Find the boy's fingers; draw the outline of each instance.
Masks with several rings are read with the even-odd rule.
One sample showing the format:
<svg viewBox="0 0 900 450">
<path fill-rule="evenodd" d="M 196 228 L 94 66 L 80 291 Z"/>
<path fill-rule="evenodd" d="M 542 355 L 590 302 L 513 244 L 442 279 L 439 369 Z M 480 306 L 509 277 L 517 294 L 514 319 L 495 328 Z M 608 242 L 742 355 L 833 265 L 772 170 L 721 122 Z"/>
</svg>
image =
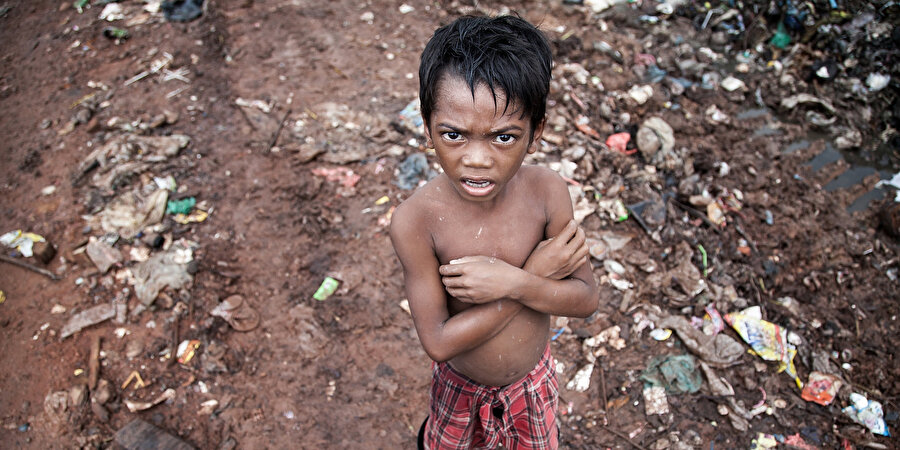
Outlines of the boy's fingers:
<svg viewBox="0 0 900 450">
<path fill-rule="evenodd" d="M 578 247 L 584 245 L 586 238 L 585 234 L 582 228 L 578 227 L 568 244 L 574 247 Z"/>
<path fill-rule="evenodd" d="M 575 262 L 576 260 L 576 267 L 579 267 L 585 260 L 585 259 L 589 254 L 589 250 L 586 245 L 585 247 L 584 245 L 577 250 L 575 255 L 576 255 Z"/>
<path fill-rule="evenodd" d="M 457 265 L 457 264 L 453 264 L 443 265 L 439 267 L 439 273 L 444 276 L 457 276 L 462 274 L 462 268 Z"/>
<path fill-rule="evenodd" d="M 481 255 L 477 255 L 473 256 L 467 256 L 451 260 L 449 263 L 450 265 L 454 265 L 474 262 L 483 261 L 488 261 L 492 258 L 487 256 Z"/>
<path fill-rule="evenodd" d="M 566 243 L 570 240 L 577 230 L 577 226 L 574 220 L 570 220 L 562 230 L 555 236 L 550 239 L 562 241 L 562 243 Z"/>
<path fill-rule="evenodd" d="M 458 287 L 459 281 L 459 277 L 442 277 L 442 282 L 447 289 Z"/>
</svg>

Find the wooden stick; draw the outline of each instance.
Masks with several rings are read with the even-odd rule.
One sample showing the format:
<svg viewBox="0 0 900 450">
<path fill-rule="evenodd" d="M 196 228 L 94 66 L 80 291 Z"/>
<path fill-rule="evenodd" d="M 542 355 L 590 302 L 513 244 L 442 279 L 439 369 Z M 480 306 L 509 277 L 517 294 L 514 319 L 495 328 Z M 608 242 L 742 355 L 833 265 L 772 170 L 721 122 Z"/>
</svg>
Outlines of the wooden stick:
<svg viewBox="0 0 900 450">
<path fill-rule="evenodd" d="M 292 110 L 288 109 L 284 115 L 277 128 L 272 138 L 267 151 L 271 151 L 271 150 L 276 144 L 281 131 L 289 115 L 291 114 Z"/>
<path fill-rule="evenodd" d="M 606 386 L 605 373 L 602 366 L 602 362 L 598 361 L 598 366 L 600 374 L 601 380 L 601 385 L 603 398 L 604 420 L 604 426 L 611 423 L 615 425 L 611 416 L 608 409 L 608 399 Z"/>
<path fill-rule="evenodd" d="M 647 450 L 646 448 L 632 441 L 627 435 L 609 427 L 605 427 L 604 429 L 614 434 L 624 440 L 628 442 L 632 446 L 641 450 Z"/>
<path fill-rule="evenodd" d="M 94 337 L 91 347 L 89 359 L 89 389 L 93 392 L 96 387 L 98 382 L 100 365 L 99 358 L 100 355 L 101 339 L 99 335 Z"/>
<path fill-rule="evenodd" d="M 43 275 L 53 280 L 60 280 L 61 278 L 57 275 L 45 269 L 40 268 L 26 262 L 22 261 L 9 257 L 5 255 L 0 255 L 0 261 L 6 262 L 35 272 Z"/>
<path fill-rule="evenodd" d="M 179 344 L 179 316 L 176 312 L 173 316 L 173 321 L 172 344 L 171 357 L 168 363 L 169 367 L 170 366 L 174 365 L 177 358 L 177 351 Z"/>
</svg>

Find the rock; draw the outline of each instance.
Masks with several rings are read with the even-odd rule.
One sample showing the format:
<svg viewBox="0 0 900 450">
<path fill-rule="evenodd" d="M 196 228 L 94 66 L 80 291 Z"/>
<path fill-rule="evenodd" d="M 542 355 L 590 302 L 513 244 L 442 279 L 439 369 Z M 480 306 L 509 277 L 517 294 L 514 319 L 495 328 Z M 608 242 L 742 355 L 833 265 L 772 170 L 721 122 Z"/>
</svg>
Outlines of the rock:
<svg viewBox="0 0 900 450">
<path fill-rule="evenodd" d="M 724 89 L 729 92 L 732 92 L 739 89 L 745 89 L 746 87 L 744 82 L 734 77 L 729 76 L 722 81 L 720 85 Z"/>
<path fill-rule="evenodd" d="M 862 144 L 862 135 L 859 131 L 854 129 L 851 129 L 846 132 L 840 136 L 835 139 L 835 146 L 839 149 L 845 150 L 851 148 L 860 147 Z"/>
<path fill-rule="evenodd" d="M 183 450 L 194 449 L 190 445 L 161 429 L 151 424 L 140 419 L 135 419 L 117 431 L 115 435 L 115 442 L 128 450 L 142 450 L 156 448 L 164 448 L 174 450 Z"/>
<path fill-rule="evenodd" d="M 102 304 L 86 310 L 74 315 L 60 331 L 60 338 L 63 339 L 87 327 L 97 324 L 114 317 L 116 313 L 116 307 L 112 304 Z"/>
<path fill-rule="evenodd" d="M 104 379 L 100 379 L 96 388 L 92 394 L 92 402 L 98 403 L 102 405 L 106 404 L 112 397 L 112 393 L 109 382 Z"/>
<path fill-rule="evenodd" d="M 137 357 L 142 353 L 143 349 L 143 344 L 140 340 L 136 339 L 132 339 L 126 344 L 126 348 L 125 352 L 126 356 L 129 360 L 133 359 Z"/>
<path fill-rule="evenodd" d="M 638 147 L 644 157 L 647 161 L 651 161 L 659 149 L 667 153 L 672 151 L 675 145 L 674 132 L 671 126 L 662 119 L 658 117 L 651 117 L 642 124 L 637 135 L 637 141 Z"/>
<path fill-rule="evenodd" d="M 56 391 L 48 394 L 44 400 L 44 411 L 49 422 L 56 427 L 61 427 L 67 421 L 68 411 L 69 393 L 66 391 Z"/>
<path fill-rule="evenodd" d="M 76 384 L 70 388 L 69 393 L 69 405 L 74 406 L 81 405 L 84 401 L 87 395 L 87 387 L 83 384 Z"/>
<path fill-rule="evenodd" d="M 641 153 L 646 159 L 650 159 L 658 151 L 661 146 L 659 138 L 654 131 L 646 127 L 642 127 L 637 131 L 636 140 L 637 146 Z"/>
<path fill-rule="evenodd" d="M 92 400 L 91 405 L 91 409 L 101 423 L 105 423 L 109 422 L 110 416 L 109 412 L 104 405 Z"/>
<path fill-rule="evenodd" d="M 120 251 L 93 236 L 89 238 L 86 248 L 87 255 L 99 270 L 101 274 L 105 274 L 110 267 L 123 261 L 123 257 Z"/>
<path fill-rule="evenodd" d="M 653 90 L 652 86 L 646 85 L 641 86 L 635 85 L 628 91 L 628 95 L 639 105 L 643 105 L 651 98 L 653 94 Z"/>
</svg>

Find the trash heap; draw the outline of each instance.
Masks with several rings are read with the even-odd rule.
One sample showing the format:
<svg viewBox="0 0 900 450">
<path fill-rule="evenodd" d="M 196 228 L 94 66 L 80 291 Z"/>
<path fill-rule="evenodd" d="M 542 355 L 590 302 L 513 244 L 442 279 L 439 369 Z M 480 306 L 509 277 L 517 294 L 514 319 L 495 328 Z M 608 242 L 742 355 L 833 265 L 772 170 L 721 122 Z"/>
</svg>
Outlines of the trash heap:
<svg viewBox="0 0 900 450">
<path fill-rule="evenodd" d="M 554 319 L 552 336 L 560 383 L 560 418 L 565 438 L 590 448 L 609 444 L 599 427 L 639 448 L 700 447 L 704 438 L 724 440 L 723 447 L 829 447 L 859 445 L 881 448 L 897 423 L 898 365 L 889 340 L 897 334 L 896 314 L 870 300 L 896 293 L 900 252 L 876 227 L 856 226 L 853 218 L 834 206 L 797 156 L 783 152 L 793 137 L 811 131 L 825 135 L 840 148 L 896 162 L 898 156 L 879 149 L 897 147 L 897 5 L 892 2 L 730 2 L 701 4 L 682 0 L 632 3 L 616 0 L 563 0 L 550 8 L 566 25 L 547 20 L 556 60 L 546 127 L 538 149 L 525 162 L 550 167 L 567 181 L 576 219 L 587 233 L 593 271 L 601 287 L 601 309 L 587 320 Z M 111 322 L 124 353 L 109 352 L 99 335 L 91 334 L 88 367 L 73 374 L 79 383 L 46 396 L 43 410 L 61 429 L 85 411 L 102 424 L 120 409 L 138 413 L 193 398 L 201 416 L 215 416 L 228 409 L 234 398 L 209 392 L 210 377 L 234 371 L 241 363 L 219 334 L 257 330 L 261 319 L 252 300 L 230 292 L 205 302 L 192 287 L 198 272 L 207 271 L 229 284 L 241 276 L 228 262 L 206 263 L 195 231 L 216 221 L 214 201 L 195 194 L 203 176 L 191 173 L 192 159 L 204 157 L 180 113 L 162 109 L 137 118 L 117 116 L 111 101 L 124 90 L 152 82 L 166 87 L 166 100 L 180 99 L 193 82 L 191 63 L 173 57 L 174 49 L 153 48 L 142 59 L 144 65 L 115 87 L 92 81 L 57 130 L 60 137 L 86 130 L 83 157 L 70 179 L 84 207 L 84 223 L 76 245 L 51 277 L 81 269 L 74 282 L 83 299 L 71 310 L 56 304 L 50 313 L 67 315 L 62 329 L 39 331 L 68 340 Z M 245 120 L 250 150 L 300 166 L 300 199 L 310 203 L 335 193 L 308 228 L 343 226 L 342 209 L 363 190 L 380 192 L 359 214 L 370 230 L 385 231 L 397 203 L 440 170 L 425 144 L 417 101 L 412 93 L 393 111 L 374 104 L 363 110 L 337 102 L 302 105 L 262 98 L 225 98 Z M 331 303 L 363 284 L 360 269 L 343 273 L 327 269 L 308 293 L 308 299 L 268 325 L 294 334 L 291 351 L 315 356 L 334 331 L 318 326 L 312 306 Z M 121 41 L 152 21 L 192 21 L 208 7 L 203 1 L 78 2 L 74 8 L 93 15 L 102 2 L 103 37 Z M 0 241 L 21 256 L 54 257 L 45 237 L 23 230 L 10 230 Z M 157 439 L 177 448 L 184 443 L 138 418 L 116 433 L 119 444 Z M 338 375 L 328 374 L 327 400 L 334 399 Z M 107 375 L 114 370 L 129 376 L 118 386 Z M 809 254 L 797 254 L 793 241 L 802 241 Z M 132 338 L 151 329 L 152 341 Z M 454 15 L 476 12 L 457 4 Z M 370 23 L 376 18 L 368 10 L 359 20 Z"/>
<path fill-rule="evenodd" d="M 815 230 L 817 225 L 800 216 L 825 201 L 821 196 L 795 208 L 774 204 L 775 189 L 814 190 L 781 147 L 793 136 L 812 130 L 827 135 L 841 148 L 872 156 L 879 147 L 896 146 L 895 78 L 888 67 L 897 62 L 896 4 L 858 4 L 862 12 L 851 15 L 852 5 L 744 2 L 713 5 L 678 1 L 630 3 L 585 0 L 562 2 L 568 13 L 584 15 L 580 28 L 560 26 L 550 33 L 556 54 L 547 124 L 539 150 L 525 161 L 553 168 L 568 182 L 576 218 L 587 231 L 594 272 L 601 285 L 601 310 L 583 323 L 559 319 L 553 334 L 561 372 L 561 412 L 579 440 L 597 424 L 633 444 L 655 442 L 658 449 L 697 437 L 696 433 L 662 433 L 690 400 L 676 400 L 680 395 L 706 398 L 720 419 L 706 421 L 714 429 L 727 425 L 753 439 L 752 446 L 831 446 L 855 444 L 883 445 L 864 434 L 889 436 L 882 402 L 897 390 L 882 371 L 879 384 L 856 383 L 854 353 L 834 338 L 852 332 L 837 325 L 842 319 L 816 314 L 817 295 L 828 272 L 832 287 L 847 286 L 848 259 L 874 257 L 883 285 L 896 281 L 896 243 L 877 243 L 874 230 L 831 243 L 849 253 L 824 265 L 812 256 L 789 261 L 778 246 L 797 235 L 797 227 Z M 815 410 L 839 424 L 859 423 L 852 436 L 802 424 L 796 412 Z M 624 363 L 630 370 L 617 369 L 628 350 L 652 349 L 637 377 L 633 358 Z M 644 403 L 645 423 L 614 419 L 631 403 Z M 758 118 L 777 116 L 802 123 L 760 131 Z M 399 167 L 395 184 L 407 190 L 406 172 L 423 153 L 413 153 Z M 797 168 L 793 180 L 777 178 L 776 163 Z M 763 154 L 764 165 L 752 164 L 746 153 Z M 886 416 L 897 424 L 896 402 Z M 848 303 L 848 298 L 829 299 L 830 306 Z M 408 121 L 411 106 L 398 114 Z M 728 444 L 746 446 L 751 439 Z M 834 229 L 838 222 L 818 225 Z M 636 382 L 644 387 L 632 394 Z"/>
</svg>

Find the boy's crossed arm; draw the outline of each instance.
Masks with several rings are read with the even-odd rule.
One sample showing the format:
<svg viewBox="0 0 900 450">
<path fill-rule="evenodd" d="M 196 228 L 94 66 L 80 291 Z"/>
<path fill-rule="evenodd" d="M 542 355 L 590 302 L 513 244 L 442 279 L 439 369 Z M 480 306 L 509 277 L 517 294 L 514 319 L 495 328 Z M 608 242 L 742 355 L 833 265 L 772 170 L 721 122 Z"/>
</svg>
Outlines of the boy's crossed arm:
<svg viewBox="0 0 900 450">
<path fill-rule="evenodd" d="M 541 242 L 532 253 L 521 269 L 496 258 L 477 256 L 461 258 L 439 268 L 443 283 L 448 292 L 460 301 L 477 304 L 485 304 L 502 299 L 513 300 L 542 313 L 571 317 L 587 317 L 597 309 L 599 300 L 590 265 L 586 259 L 588 253 L 583 232 L 572 219 L 573 212 L 566 185 L 555 175 L 553 180 L 546 183 L 549 200 L 544 202 L 547 206 L 548 222 L 545 234 L 554 237 Z"/>
<path fill-rule="evenodd" d="M 402 266 L 410 310 L 419 338 L 428 356 L 435 361 L 443 362 L 480 345 L 501 331 L 524 305 L 511 300 L 501 300 L 487 304 L 476 305 L 452 316 L 448 312 L 446 293 L 438 272 L 439 264 L 430 243 L 431 239 L 424 227 L 415 222 L 416 217 L 405 214 L 399 207 L 394 214 L 390 231 L 393 244 Z"/>
<path fill-rule="evenodd" d="M 570 310 L 578 314 L 564 314 L 587 316 L 596 309 L 596 290 L 588 263 L 584 264 L 587 253 L 583 233 L 573 221 L 563 222 L 564 228 L 553 238 L 541 242 L 531 254 L 521 270 L 499 260 L 490 263 L 489 258 L 480 256 L 463 258 L 467 262 L 440 267 L 441 272 L 460 266 L 465 274 L 441 276 L 439 266 L 424 227 L 415 223 L 413 218 L 398 210 L 391 225 L 391 237 L 402 266 L 412 315 L 420 340 L 427 354 L 435 361 L 445 361 L 480 345 L 500 332 L 524 306 L 543 312 L 552 313 L 544 310 L 559 310 L 561 315 Z M 473 285 L 477 289 L 492 286 L 494 290 L 486 296 L 473 296 L 457 290 L 468 288 L 446 287 L 450 293 L 462 301 L 481 303 L 460 312 L 451 317 L 448 310 L 445 286 L 450 278 Z M 477 278 L 464 275 L 479 271 L 479 263 L 509 271 L 499 276 L 519 276 L 515 288 L 527 294 L 523 295 L 497 288 L 508 284 L 496 282 L 504 278 Z M 579 278 L 565 279 L 571 275 L 586 276 L 586 281 Z M 558 224 L 550 223 L 547 230 L 562 227 Z M 564 300 L 583 297 L 578 303 Z M 541 295 L 548 296 L 547 300 L 540 300 Z M 569 204 L 569 219 L 572 213 Z"/>
</svg>

